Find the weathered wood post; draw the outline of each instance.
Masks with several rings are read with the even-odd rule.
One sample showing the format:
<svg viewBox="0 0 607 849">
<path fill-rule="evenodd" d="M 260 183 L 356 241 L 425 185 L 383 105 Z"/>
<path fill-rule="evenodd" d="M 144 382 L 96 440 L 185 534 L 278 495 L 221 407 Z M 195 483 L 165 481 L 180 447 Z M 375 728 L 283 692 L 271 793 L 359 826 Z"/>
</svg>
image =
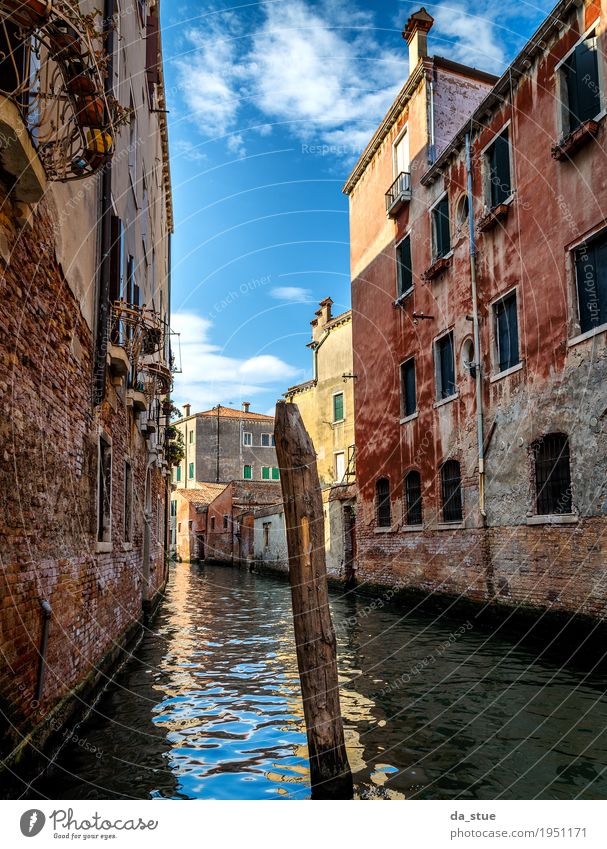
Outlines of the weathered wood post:
<svg viewBox="0 0 607 849">
<path fill-rule="evenodd" d="M 275 419 L 275 438 L 284 504 L 296 649 L 303 701 L 309 753 L 313 799 L 350 799 L 353 795 L 352 777 L 346 753 L 339 697 L 335 635 L 329 609 L 324 543 L 324 527 L 323 506 L 314 448 L 295 404 L 278 401 Z"/>
</svg>

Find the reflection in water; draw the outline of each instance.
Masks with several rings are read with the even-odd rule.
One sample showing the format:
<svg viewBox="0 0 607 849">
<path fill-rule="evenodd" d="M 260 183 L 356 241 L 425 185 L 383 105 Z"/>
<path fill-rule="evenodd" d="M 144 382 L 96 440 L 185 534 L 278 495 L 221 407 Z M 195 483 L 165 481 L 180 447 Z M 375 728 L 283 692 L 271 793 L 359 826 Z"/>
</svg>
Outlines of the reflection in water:
<svg viewBox="0 0 607 849">
<path fill-rule="evenodd" d="M 332 595 L 332 609 L 338 638 L 341 696 L 349 758 L 359 792 L 374 785 L 391 798 L 574 798 L 604 798 L 607 794 L 607 704 L 604 677 L 566 669 L 468 625 L 398 612 L 352 595 Z M 30 795 L 57 798 L 301 798 L 309 795 L 306 741 L 293 638 L 289 587 L 285 582 L 229 568 L 176 565 L 166 601 L 150 633 L 79 733 L 80 744 L 66 747 L 53 771 L 36 782 Z"/>
</svg>

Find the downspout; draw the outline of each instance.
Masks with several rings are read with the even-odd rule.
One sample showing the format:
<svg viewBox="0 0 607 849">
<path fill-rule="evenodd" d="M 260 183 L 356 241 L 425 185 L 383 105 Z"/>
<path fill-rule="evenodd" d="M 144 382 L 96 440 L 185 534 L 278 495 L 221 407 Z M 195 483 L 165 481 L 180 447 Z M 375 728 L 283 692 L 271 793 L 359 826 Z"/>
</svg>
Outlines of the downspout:
<svg viewBox="0 0 607 849">
<path fill-rule="evenodd" d="M 434 68 L 431 73 L 429 85 L 430 97 L 430 153 L 429 157 L 430 165 L 434 163 L 436 157 L 435 152 L 435 119 L 434 96 Z"/>
<path fill-rule="evenodd" d="M 97 330 L 95 350 L 94 405 L 98 407 L 102 402 L 105 394 L 106 376 L 106 363 L 108 342 L 109 315 L 111 232 L 111 219 L 112 201 L 111 197 L 112 179 L 111 158 L 103 166 L 102 176 L 100 221 L 101 225 L 101 254 L 99 274 L 99 288 Z M 108 60 L 106 72 L 105 93 L 110 94 L 113 86 L 114 6 L 114 0 L 104 0 L 104 15 L 103 34 L 105 47 Z"/>
<path fill-rule="evenodd" d="M 468 131 L 465 138 L 466 151 L 467 185 L 469 228 L 469 246 L 472 308 L 475 361 L 474 365 L 475 371 L 476 401 L 478 456 L 479 494 L 479 510 L 482 517 L 486 519 L 485 502 L 484 436 L 484 425 L 482 395 L 482 361 L 480 349 L 480 341 L 478 303 L 476 275 L 475 238 L 473 214 L 473 202 L 470 134 Z"/>
<path fill-rule="evenodd" d="M 47 600 L 40 601 L 42 613 L 42 631 L 40 649 L 40 659 L 38 673 L 36 692 L 36 701 L 40 702 L 42 697 L 46 666 L 46 657 L 48 642 L 49 625 L 52 614 L 52 608 Z"/>
</svg>

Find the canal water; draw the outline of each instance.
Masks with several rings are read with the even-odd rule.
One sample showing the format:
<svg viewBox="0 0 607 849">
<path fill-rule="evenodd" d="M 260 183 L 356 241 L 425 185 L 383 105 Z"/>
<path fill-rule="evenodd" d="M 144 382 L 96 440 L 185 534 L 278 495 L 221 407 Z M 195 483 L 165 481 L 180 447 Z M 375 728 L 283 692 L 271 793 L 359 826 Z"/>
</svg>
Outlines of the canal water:
<svg viewBox="0 0 607 849">
<path fill-rule="evenodd" d="M 477 628 L 471 620 L 417 615 L 364 597 L 332 593 L 331 605 L 338 641 L 341 694 L 349 757 L 358 794 L 362 797 L 468 799 L 607 798 L 607 704 L 605 676 L 567 667 Z M 293 640 L 289 586 L 282 580 L 227 567 L 178 564 L 173 567 L 167 597 L 150 631 L 51 769 L 34 781 L 26 795 L 32 798 L 164 798 L 251 799 L 306 798 L 309 794 L 305 732 Z"/>
</svg>

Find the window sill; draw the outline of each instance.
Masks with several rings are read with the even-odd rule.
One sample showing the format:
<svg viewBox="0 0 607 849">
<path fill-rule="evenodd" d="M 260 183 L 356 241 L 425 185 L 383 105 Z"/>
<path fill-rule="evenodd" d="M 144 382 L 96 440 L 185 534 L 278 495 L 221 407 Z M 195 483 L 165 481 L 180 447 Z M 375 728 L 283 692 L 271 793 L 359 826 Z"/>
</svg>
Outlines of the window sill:
<svg viewBox="0 0 607 849">
<path fill-rule="evenodd" d="M 528 516 L 526 519 L 526 524 L 531 526 L 536 525 L 566 525 L 577 524 L 579 517 L 574 514 L 547 514 L 545 515 L 540 515 Z"/>
<path fill-rule="evenodd" d="M 419 411 L 417 411 L 412 414 L 407 416 L 400 419 L 400 425 L 405 424 L 416 419 L 419 415 Z"/>
<path fill-rule="evenodd" d="M 423 524 L 415 525 L 410 525 L 404 524 L 399 527 L 400 532 L 406 533 L 423 532 L 424 528 Z"/>
<path fill-rule="evenodd" d="M 128 552 L 133 550 L 133 544 L 129 542 L 123 542 L 122 545 L 122 551 L 124 552 Z"/>
<path fill-rule="evenodd" d="M 443 399 L 437 401 L 433 403 L 433 408 L 436 409 L 455 400 L 455 399 L 459 398 L 459 390 L 457 392 Z"/>
<path fill-rule="evenodd" d="M 441 522 L 436 525 L 436 530 L 442 531 L 446 531 L 458 529 L 463 529 L 465 526 L 464 521 L 458 521 L 454 522 Z"/>
<path fill-rule="evenodd" d="M 109 553 L 113 551 L 113 543 L 105 541 L 101 542 L 97 541 L 95 545 L 95 553 Z"/>
<path fill-rule="evenodd" d="M 519 363 L 505 370 L 490 376 L 490 383 L 496 382 L 502 379 L 519 371 L 523 369 L 523 362 L 519 362 Z"/>
<path fill-rule="evenodd" d="M 415 291 L 413 286 L 401 294 L 394 300 L 393 305 L 394 307 L 398 307 L 403 305 L 403 304 L 409 297 Z"/>
<path fill-rule="evenodd" d="M 491 208 L 488 213 L 478 220 L 477 227 L 480 232 L 488 232 L 496 227 L 499 223 L 504 221 L 508 216 L 511 204 L 515 195 L 513 193 L 501 203 Z"/>
<path fill-rule="evenodd" d="M 334 420 L 332 423 L 333 425 L 342 424 L 346 421 L 345 418 L 343 418 L 339 420 Z"/>
<path fill-rule="evenodd" d="M 374 533 L 377 534 L 385 534 L 394 533 L 397 529 L 397 527 L 391 526 L 389 527 L 377 527 L 374 529 Z"/>
<path fill-rule="evenodd" d="M 607 322 L 592 329 L 578 335 L 572 338 L 567 341 L 567 346 L 572 347 L 584 341 L 607 331 Z"/>
<path fill-rule="evenodd" d="M 423 279 L 427 282 L 429 282 L 441 275 L 451 266 L 451 259 L 453 255 L 453 251 L 451 250 L 443 257 L 437 258 L 429 268 L 423 273 Z"/>
<path fill-rule="evenodd" d="M 587 120 L 551 148 L 551 154 L 553 158 L 559 161 L 567 160 L 580 149 L 597 136 L 599 126 L 599 122 L 604 116 L 603 112 L 594 119 Z"/>
</svg>

